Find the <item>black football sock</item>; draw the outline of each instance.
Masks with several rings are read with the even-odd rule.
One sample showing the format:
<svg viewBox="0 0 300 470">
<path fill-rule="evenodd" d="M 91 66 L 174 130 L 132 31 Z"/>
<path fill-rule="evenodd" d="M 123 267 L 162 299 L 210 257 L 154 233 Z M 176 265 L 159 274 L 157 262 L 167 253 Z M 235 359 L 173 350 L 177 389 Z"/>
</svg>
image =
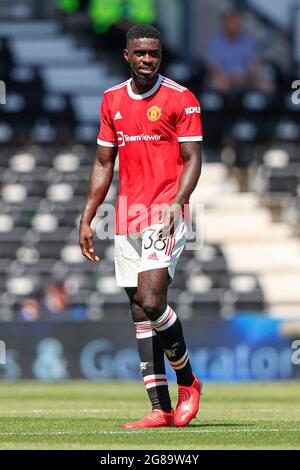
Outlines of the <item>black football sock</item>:
<svg viewBox="0 0 300 470">
<path fill-rule="evenodd" d="M 169 413 L 171 409 L 171 402 L 168 387 L 164 359 L 164 351 L 156 334 L 149 320 L 144 322 L 136 322 L 135 324 L 137 341 L 140 360 L 140 366 L 144 381 L 145 387 L 152 405 L 152 409 L 159 408 Z"/>
<path fill-rule="evenodd" d="M 193 383 L 194 379 L 184 338 L 181 323 L 175 312 L 168 305 L 165 311 L 157 320 L 151 322 L 152 326 L 155 330 L 171 366 L 175 370 L 178 385 L 190 386 Z"/>
</svg>

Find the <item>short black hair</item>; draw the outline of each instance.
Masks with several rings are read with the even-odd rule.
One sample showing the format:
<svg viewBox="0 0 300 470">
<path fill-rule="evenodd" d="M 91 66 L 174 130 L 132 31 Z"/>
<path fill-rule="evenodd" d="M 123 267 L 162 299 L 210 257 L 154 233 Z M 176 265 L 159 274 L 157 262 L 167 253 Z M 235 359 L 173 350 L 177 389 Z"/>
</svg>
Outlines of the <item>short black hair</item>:
<svg viewBox="0 0 300 470">
<path fill-rule="evenodd" d="M 160 43 L 161 41 L 161 35 L 159 30 L 153 26 L 149 24 L 138 24 L 133 26 L 127 31 L 126 40 L 126 44 L 128 44 L 130 40 L 144 38 L 158 39 Z"/>
</svg>

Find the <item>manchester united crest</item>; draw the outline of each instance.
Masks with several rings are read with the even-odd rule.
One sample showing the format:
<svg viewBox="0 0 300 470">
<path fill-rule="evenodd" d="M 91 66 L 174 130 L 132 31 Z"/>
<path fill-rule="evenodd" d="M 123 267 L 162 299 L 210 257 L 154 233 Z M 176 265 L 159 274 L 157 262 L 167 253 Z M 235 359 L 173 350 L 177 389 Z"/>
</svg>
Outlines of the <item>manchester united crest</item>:
<svg viewBox="0 0 300 470">
<path fill-rule="evenodd" d="M 147 111 L 147 117 L 150 121 L 154 122 L 159 120 L 162 114 L 162 113 L 161 109 L 157 106 L 151 106 Z"/>
</svg>

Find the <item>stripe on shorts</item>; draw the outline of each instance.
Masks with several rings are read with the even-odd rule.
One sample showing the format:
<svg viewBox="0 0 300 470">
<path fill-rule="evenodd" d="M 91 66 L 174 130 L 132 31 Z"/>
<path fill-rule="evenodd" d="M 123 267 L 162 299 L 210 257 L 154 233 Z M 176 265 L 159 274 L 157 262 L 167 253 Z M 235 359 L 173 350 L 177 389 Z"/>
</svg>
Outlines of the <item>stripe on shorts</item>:
<svg viewBox="0 0 300 470">
<path fill-rule="evenodd" d="M 168 238 L 166 246 L 165 253 L 167 256 L 171 256 L 172 252 L 173 249 L 176 243 L 176 240 L 174 235 L 172 235 L 169 237 Z"/>
<path fill-rule="evenodd" d="M 172 235 L 171 244 L 168 254 L 170 256 L 171 256 L 173 248 L 174 248 L 176 241 L 175 237 L 176 236 Z"/>
<path fill-rule="evenodd" d="M 167 254 L 168 250 L 169 242 L 169 237 L 166 244 L 165 254 Z"/>
</svg>

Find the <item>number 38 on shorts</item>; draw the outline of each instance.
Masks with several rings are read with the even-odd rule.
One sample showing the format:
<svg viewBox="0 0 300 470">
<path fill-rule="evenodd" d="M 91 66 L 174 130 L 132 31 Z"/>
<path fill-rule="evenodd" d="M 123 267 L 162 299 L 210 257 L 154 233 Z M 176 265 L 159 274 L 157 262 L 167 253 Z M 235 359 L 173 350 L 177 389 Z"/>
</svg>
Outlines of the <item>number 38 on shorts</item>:
<svg viewBox="0 0 300 470">
<path fill-rule="evenodd" d="M 188 230 L 183 218 L 179 221 L 174 234 L 166 238 L 159 238 L 158 234 L 162 226 L 161 224 L 152 225 L 147 227 L 141 232 L 133 236 L 127 235 L 116 235 L 115 240 L 116 255 L 115 257 L 117 285 L 131 287 L 137 286 L 137 281 L 138 273 L 141 272 L 159 268 L 168 268 L 169 276 L 173 281 L 176 265 L 186 242 Z"/>
</svg>

